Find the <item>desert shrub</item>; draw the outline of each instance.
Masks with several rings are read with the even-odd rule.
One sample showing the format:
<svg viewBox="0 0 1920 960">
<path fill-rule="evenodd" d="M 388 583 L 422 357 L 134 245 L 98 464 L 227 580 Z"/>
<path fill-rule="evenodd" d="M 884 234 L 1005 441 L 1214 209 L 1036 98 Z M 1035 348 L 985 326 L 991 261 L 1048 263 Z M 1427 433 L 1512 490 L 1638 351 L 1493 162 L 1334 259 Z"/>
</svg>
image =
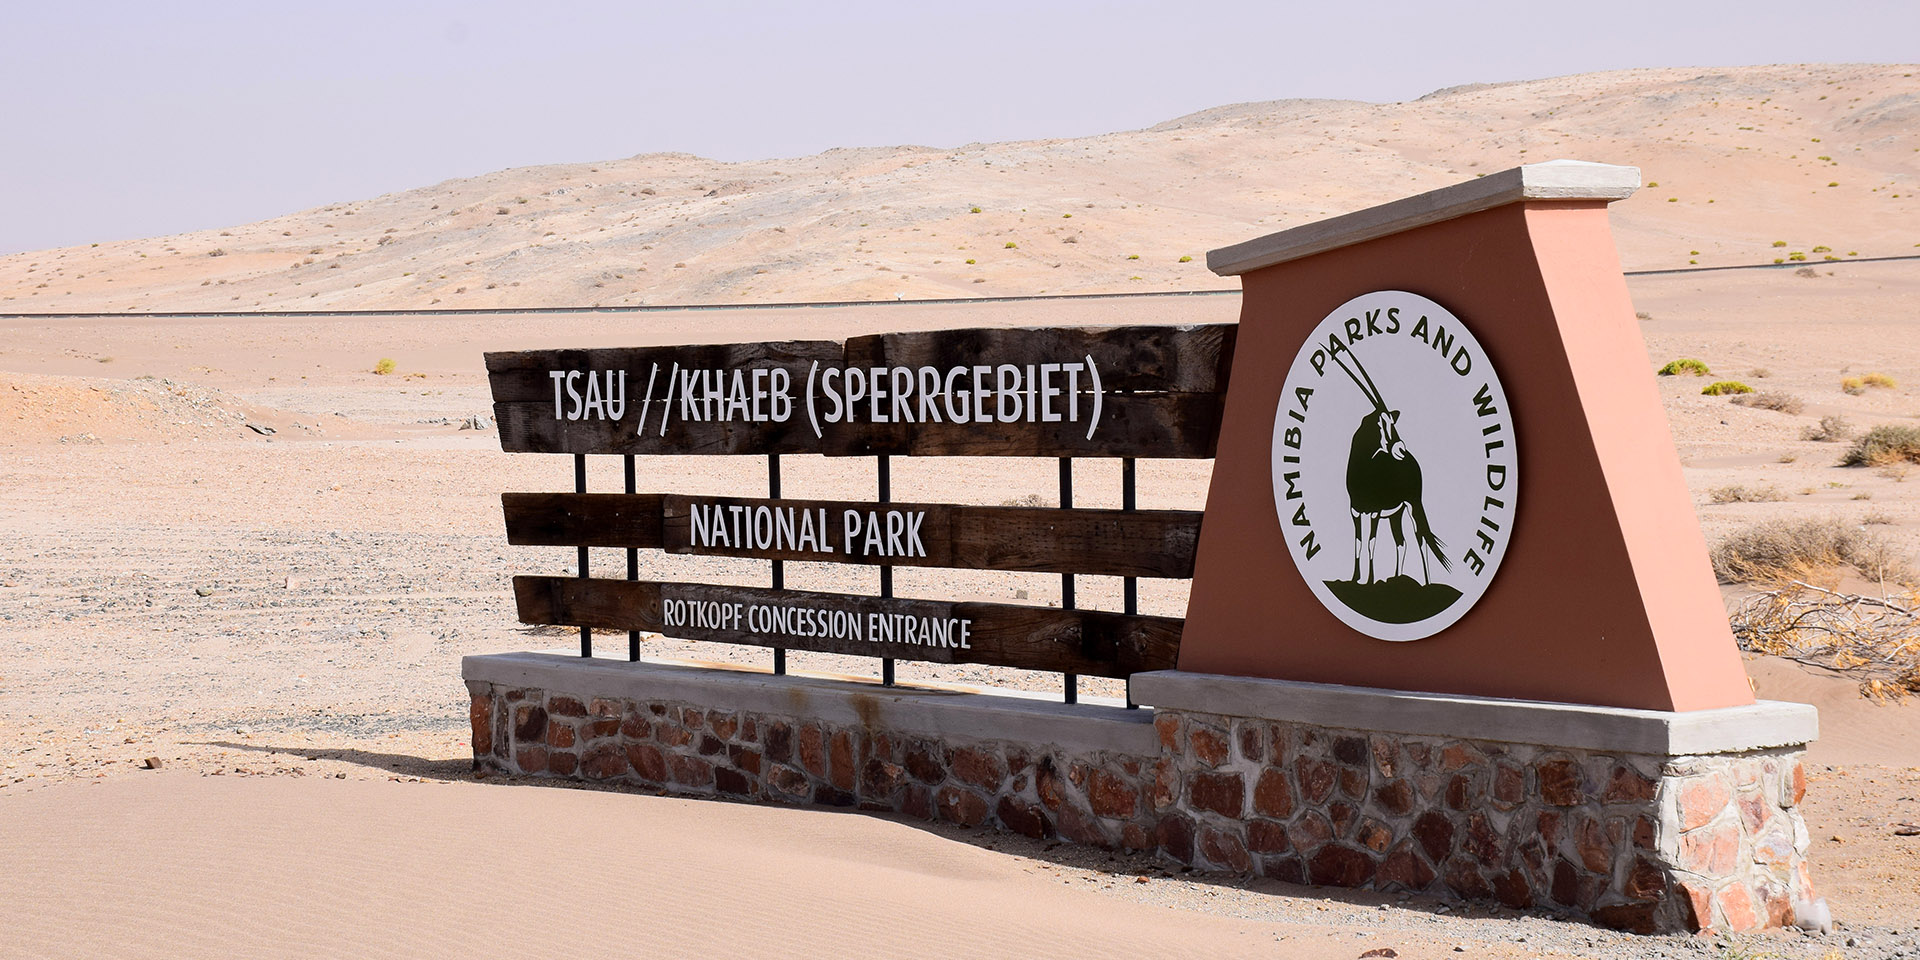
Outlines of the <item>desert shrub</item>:
<svg viewBox="0 0 1920 960">
<path fill-rule="evenodd" d="M 1711 372 L 1706 362 L 1697 359 L 1689 358 L 1681 358 L 1669 362 L 1657 371 L 1658 375 L 1667 376 L 1672 376 L 1684 374 L 1696 376 L 1709 376 Z"/>
<path fill-rule="evenodd" d="M 1130 261 L 1135 260 L 1139 260 L 1140 256 L 1137 254 L 1129 254 L 1125 259 Z"/>
<path fill-rule="evenodd" d="M 1905 462 L 1920 462 L 1920 426 L 1897 424 L 1884 424 L 1874 427 L 1855 441 L 1854 445 L 1842 456 L 1841 464 L 1848 466 L 1877 466 Z"/>
<path fill-rule="evenodd" d="M 374 374 L 383 376 L 392 374 L 396 370 L 397 366 L 395 362 L 390 358 L 381 358 L 375 364 L 372 371 Z"/>
<path fill-rule="evenodd" d="M 216 248 L 208 252 L 207 256 L 212 257 L 223 257 L 227 255 L 227 252 L 222 248 Z"/>
<path fill-rule="evenodd" d="M 1817 278 L 1819 275 L 1817 271 L 1810 267 L 1797 268 L 1794 272 L 1795 277 L 1808 278 Z"/>
<path fill-rule="evenodd" d="M 1717 381 L 1702 389 L 1702 395 L 1715 396 L 1754 393 L 1753 387 L 1738 381 Z"/>
<path fill-rule="evenodd" d="M 1004 249 L 1017 249 L 1017 243 L 1013 241 L 1007 241 L 1004 245 Z"/>
<path fill-rule="evenodd" d="M 1780 392 L 1768 391 L 1735 396 L 1731 402 L 1735 404 L 1750 407 L 1773 410 L 1789 414 L 1800 414 L 1804 408 L 1803 402 L 1798 397 Z"/>
<path fill-rule="evenodd" d="M 972 214 L 978 214 L 982 212 L 982 208 L 978 206 L 972 206 L 969 211 Z"/>
<path fill-rule="evenodd" d="M 1048 507 L 1052 505 L 1050 500 L 1038 494 L 1028 493 L 1001 501 L 1001 506 L 1022 507 Z"/>
<path fill-rule="evenodd" d="M 1818 425 L 1808 427 L 1803 433 L 1803 439 L 1821 442 L 1837 442 L 1852 437 L 1852 426 L 1844 417 L 1837 415 L 1828 415 L 1822 417 Z"/>
<path fill-rule="evenodd" d="M 1835 518 L 1797 521 L 1776 520 L 1759 523 L 1729 535 L 1712 549 L 1711 560 L 1715 574 L 1722 583 L 1781 584 L 1796 580 L 1807 581 L 1826 578 L 1836 570 L 1852 569 L 1870 581 L 1908 582 L 1915 576 L 1910 566 L 1883 538 Z"/>
<path fill-rule="evenodd" d="M 1182 255 L 1178 260 L 1178 262 L 1183 263 L 1187 263 L 1192 261 L 1193 257 L 1189 255 Z"/>
<path fill-rule="evenodd" d="M 1863 385 L 1870 388 L 1892 389 L 1897 387 L 1897 383 L 1893 378 L 1881 373 L 1873 372 L 1864 375 L 1861 379 Z"/>
<path fill-rule="evenodd" d="M 1850 395 L 1859 395 L 1864 394 L 1867 388 L 1861 378 L 1848 377 L 1842 379 L 1840 386 L 1842 391 Z"/>
<path fill-rule="evenodd" d="M 1772 242 L 1771 246 L 1775 248 L 1782 248 L 1787 246 L 1787 242 L 1783 240 L 1777 240 Z"/>
<path fill-rule="evenodd" d="M 1773 486 L 1750 488 L 1740 485 L 1730 485 L 1713 489 L 1709 494 L 1710 502 L 1718 504 L 1727 503 L 1758 502 L 1779 502 L 1787 499 L 1786 495 Z"/>
</svg>

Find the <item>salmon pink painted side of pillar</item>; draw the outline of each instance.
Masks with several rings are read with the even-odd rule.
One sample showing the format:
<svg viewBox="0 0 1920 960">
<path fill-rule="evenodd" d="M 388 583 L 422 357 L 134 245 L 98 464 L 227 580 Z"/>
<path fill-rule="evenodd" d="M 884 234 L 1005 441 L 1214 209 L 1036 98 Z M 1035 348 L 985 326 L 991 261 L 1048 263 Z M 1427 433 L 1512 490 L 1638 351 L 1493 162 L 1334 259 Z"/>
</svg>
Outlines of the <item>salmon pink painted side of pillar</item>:
<svg viewBox="0 0 1920 960">
<path fill-rule="evenodd" d="M 1213 251 L 1208 263 L 1217 273 L 1244 277 L 1242 317 L 1179 663 L 1181 671 L 1669 711 L 1707 709 L 1753 703 L 1712 575 L 1606 224 L 1606 204 L 1638 189 L 1637 169 L 1557 160 L 1523 167 Z"/>
</svg>

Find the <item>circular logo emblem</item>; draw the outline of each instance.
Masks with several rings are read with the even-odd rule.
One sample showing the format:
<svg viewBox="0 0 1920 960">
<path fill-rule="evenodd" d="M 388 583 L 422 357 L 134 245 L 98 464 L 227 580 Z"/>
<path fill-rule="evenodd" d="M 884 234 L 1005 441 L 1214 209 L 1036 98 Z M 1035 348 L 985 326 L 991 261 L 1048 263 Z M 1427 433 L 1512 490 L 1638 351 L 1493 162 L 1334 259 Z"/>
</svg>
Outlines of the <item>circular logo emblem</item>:
<svg viewBox="0 0 1920 960">
<path fill-rule="evenodd" d="M 1519 479 L 1512 414 L 1499 378 L 1481 345 L 1458 317 L 1426 297 L 1402 291 L 1376 291 L 1349 300 L 1319 323 L 1291 363 L 1276 413 L 1272 441 L 1273 494 L 1281 529 L 1298 570 L 1320 602 L 1351 628 L 1379 640 L 1408 641 L 1432 636 L 1457 622 L 1482 596 L 1507 551 Z"/>
</svg>

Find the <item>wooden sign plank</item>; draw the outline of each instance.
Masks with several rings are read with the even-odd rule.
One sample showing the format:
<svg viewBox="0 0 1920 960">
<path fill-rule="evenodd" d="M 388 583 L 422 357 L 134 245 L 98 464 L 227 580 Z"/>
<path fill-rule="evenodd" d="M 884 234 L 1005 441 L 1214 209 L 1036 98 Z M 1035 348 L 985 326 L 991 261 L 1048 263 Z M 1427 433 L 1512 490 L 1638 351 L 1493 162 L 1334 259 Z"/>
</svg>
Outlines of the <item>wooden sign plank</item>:
<svg viewBox="0 0 1920 960">
<path fill-rule="evenodd" d="M 672 553 L 785 560 L 1123 576 L 1183 578 L 1190 576 L 1202 516 L 1198 511 L 1082 509 L 969 506 L 952 504 L 712 497 L 650 494 L 566 494 L 510 493 L 502 496 L 510 544 L 660 548 Z"/>
<path fill-rule="evenodd" d="M 519 618 L 523 623 L 657 632 L 670 637 L 943 663 L 970 663 L 1113 677 L 1174 667 L 1183 620 L 1006 604 L 905 599 L 689 583 L 521 576 L 513 579 Z"/>
<path fill-rule="evenodd" d="M 1217 442 L 1220 397 L 1210 394 L 1120 394 L 1103 397 L 1100 421 L 1090 437 L 1086 423 L 1057 422 L 821 423 L 818 437 L 805 419 L 784 421 L 691 421 L 671 423 L 667 430 L 637 430 L 629 419 L 555 419 L 551 400 L 531 403 L 500 403 L 493 406 L 503 449 L 512 452 L 658 455 L 823 454 L 829 456 L 1058 456 L 1211 459 Z"/>
<path fill-rule="evenodd" d="M 670 454 L 819 453 L 832 456 L 900 455 L 1212 457 L 1236 328 L 1232 324 L 1187 327 L 1027 328 L 940 331 L 821 341 L 489 353 L 487 362 L 503 449 L 515 452 Z"/>
</svg>

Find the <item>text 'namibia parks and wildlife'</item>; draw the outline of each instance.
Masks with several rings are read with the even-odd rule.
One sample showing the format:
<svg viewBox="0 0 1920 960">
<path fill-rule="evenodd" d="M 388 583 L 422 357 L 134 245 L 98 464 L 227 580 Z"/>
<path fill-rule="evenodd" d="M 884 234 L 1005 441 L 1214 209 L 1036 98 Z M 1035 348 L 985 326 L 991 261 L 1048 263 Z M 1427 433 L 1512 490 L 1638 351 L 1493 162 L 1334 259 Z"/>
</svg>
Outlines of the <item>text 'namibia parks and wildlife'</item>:
<svg viewBox="0 0 1920 960">
<path fill-rule="evenodd" d="M 509 450 L 582 453 L 757 453 L 1211 457 L 1234 328 L 1225 324 L 1188 327 L 976 329 L 862 337 L 844 341 L 810 341 L 488 354 L 488 364 L 504 446 Z"/>
<path fill-rule="evenodd" d="M 1349 300 L 1320 322 L 1300 346 L 1285 380 L 1272 432 L 1273 501 L 1294 563 L 1317 598 L 1348 626 L 1377 639 L 1403 641 L 1431 636 L 1458 622 L 1484 593 L 1505 554 L 1517 495 L 1518 465 L 1511 409 L 1490 359 L 1461 319 L 1430 299 L 1403 291 L 1378 291 Z"/>
</svg>

